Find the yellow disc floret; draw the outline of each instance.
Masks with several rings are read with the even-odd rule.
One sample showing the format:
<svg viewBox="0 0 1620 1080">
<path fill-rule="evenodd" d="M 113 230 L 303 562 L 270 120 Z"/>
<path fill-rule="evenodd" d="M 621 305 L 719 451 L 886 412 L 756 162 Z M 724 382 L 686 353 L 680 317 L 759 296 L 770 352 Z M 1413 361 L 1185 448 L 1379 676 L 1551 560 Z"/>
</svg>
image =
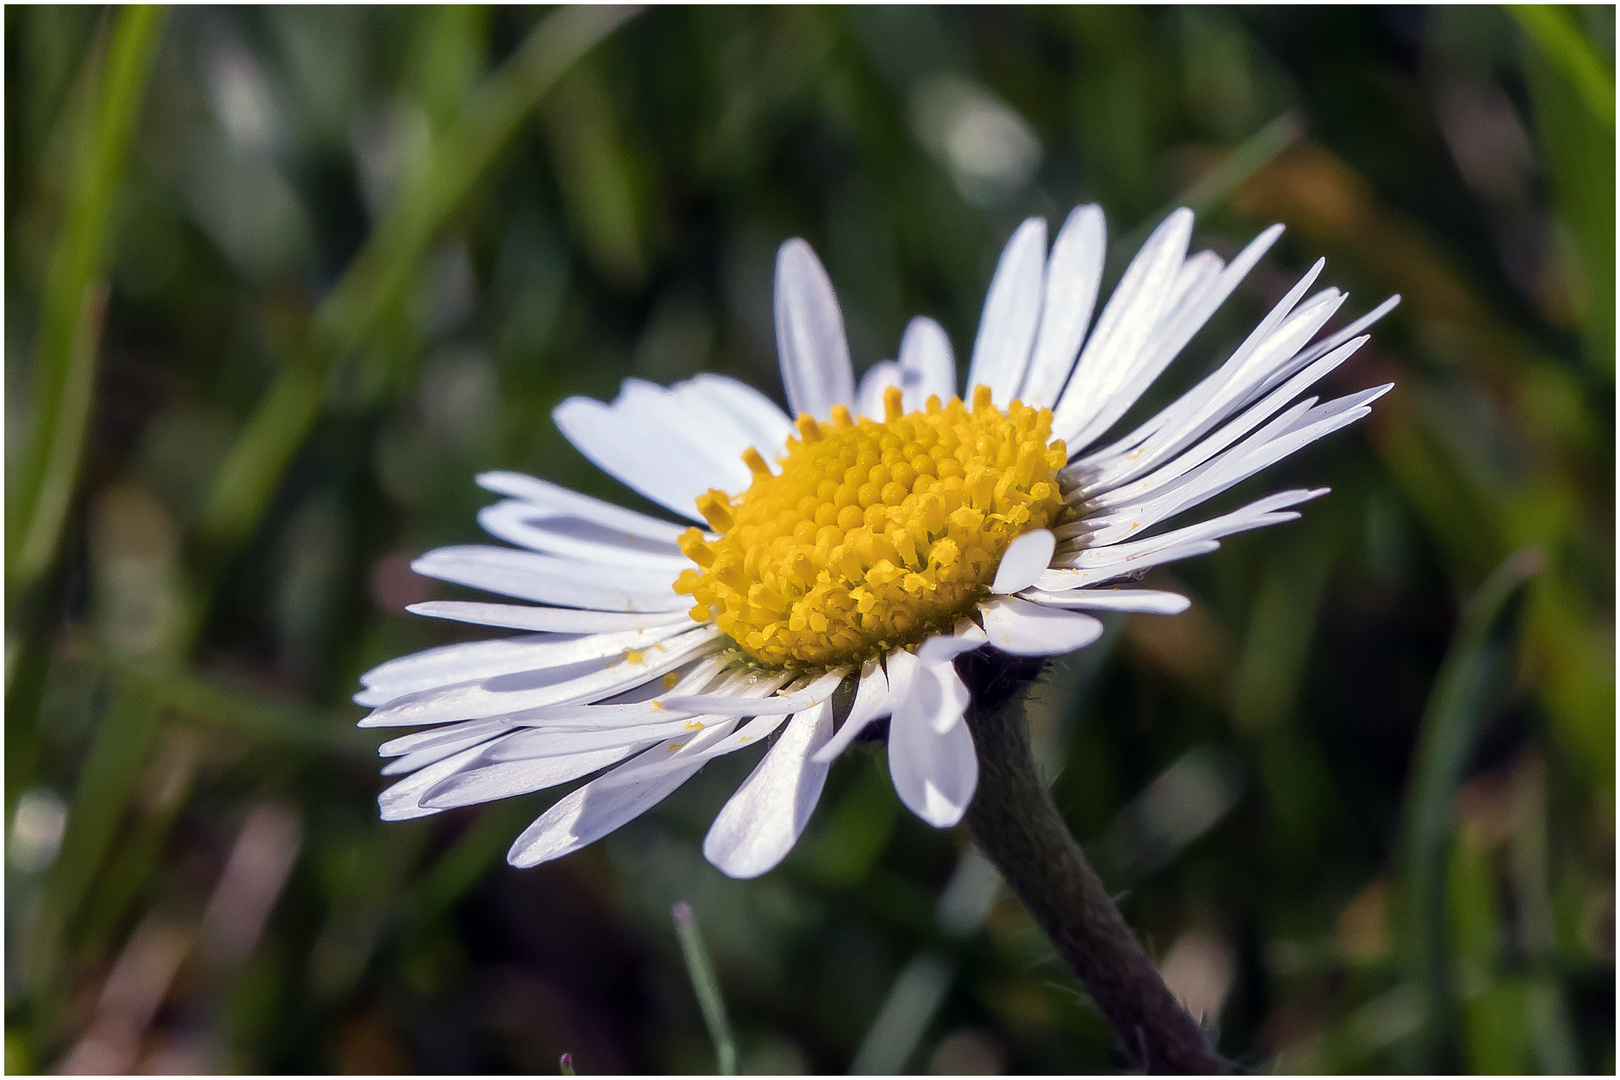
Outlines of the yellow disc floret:
<svg viewBox="0 0 1620 1080">
<path fill-rule="evenodd" d="M 1065 508 L 1056 474 L 1067 461 L 1063 442 L 1051 439 L 1051 412 L 1014 402 L 1004 411 L 991 405 L 988 388 L 978 387 L 971 410 L 956 398 L 943 405 L 932 396 L 925 410 L 902 415 L 900 390 L 886 391 L 884 420 L 852 419 L 846 407 L 835 406 L 829 426 L 801 414 L 776 474 L 752 448 L 744 456 L 755 478 L 739 498 L 713 489 L 698 500 L 698 509 L 720 536 L 710 541 L 695 527 L 681 539 L 681 548 L 701 569 L 683 571 L 674 588 L 694 598 L 693 619 L 713 622 L 751 657 L 770 666 L 831 667 L 917 644 L 932 633 L 947 632 L 987 594 L 1005 548 L 1018 534 L 1058 524 Z"/>
</svg>

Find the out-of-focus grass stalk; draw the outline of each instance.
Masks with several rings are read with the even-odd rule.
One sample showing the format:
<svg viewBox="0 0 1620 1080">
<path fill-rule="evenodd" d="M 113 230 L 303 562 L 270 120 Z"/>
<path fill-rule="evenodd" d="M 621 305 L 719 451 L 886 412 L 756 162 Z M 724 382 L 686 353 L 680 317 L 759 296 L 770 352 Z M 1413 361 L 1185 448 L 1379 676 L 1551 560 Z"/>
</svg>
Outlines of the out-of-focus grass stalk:
<svg viewBox="0 0 1620 1080">
<path fill-rule="evenodd" d="M 331 367 L 361 344 L 380 316 L 410 283 L 431 241 L 522 122 L 571 66 L 638 10 L 626 7 L 564 7 L 547 17 L 500 69 L 474 91 L 453 127 L 435 144 L 406 182 L 369 239 L 314 316 L 297 355 L 288 360 L 216 477 L 203 525 L 204 538 L 220 553 L 234 548 L 252 532 L 291 459 L 319 413 Z"/>
<path fill-rule="evenodd" d="M 737 1052 L 734 1038 L 711 960 L 689 904 L 679 900 L 672 907 L 672 919 L 691 981 L 717 1054 L 718 1071 L 719 1075 L 737 1075 Z"/>
<path fill-rule="evenodd" d="M 1453 804 L 1479 732 L 1511 679 L 1522 599 L 1528 582 L 1542 567 L 1545 558 L 1537 549 L 1523 549 L 1508 557 L 1479 588 L 1466 608 L 1457 634 L 1439 672 L 1422 721 L 1415 763 L 1405 805 L 1402 841 L 1406 902 L 1417 980 L 1425 996 L 1425 1071 L 1454 1067 L 1456 1007 L 1447 934 L 1446 890 L 1448 858 L 1454 833 Z"/>
<path fill-rule="evenodd" d="M 1138 251 L 1153 229 L 1171 212 L 1180 207 L 1186 207 L 1201 215 L 1221 204 L 1249 179 L 1302 137 L 1306 131 L 1306 120 L 1297 109 L 1289 109 L 1276 117 L 1242 142 L 1211 169 L 1142 222 L 1121 243 L 1109 245 L 1109 259 L 1121 265 Z"/>
<path fill-rule="evenodd" d="M 1151 219 L 1154 225 L 1177 206 L 1186 206 L 1200 215 L 1223 202 L 1252 175 L 1303 136 L 1307 126 L 1304 116 L 1296 109 L 1289 109 L 1262 127 L 1178 196 L 1177 200 Z"/>
<path fill-rule="evenodd" d="M 1552 5 L 1516 5 L 1506 5 L 1510 13 L 1574 87 L 1580 98 L 1593 115 L 1613 130 L 1616 123 L 1616 105 L 1614 77 L 1575 23 L 1572 15 L 1561 7 Z"/>
<path fill-rule="evenodd" d="M 532 808 L 517 803 L 487 805 L 481 808 L 477 819 L 456 838 L 455 842 L 422 871 L 411 886 L 411 932 L 418 932 L 446 915 L 458 900 L 479 882 L 491 864 L 501 857 L 512 843 L 512 839 L 534 817 Z"/>
<path fill-rule="evenodd" d="M 112 665 L 117 679 L 147 678 L 151 683 L 157 707 L 199 719 L 221 730 L 263 745 L 363 762 L 374 762 L 376 754 L 373 742 L 347 722 L 347 716 L 327 715 L 317 710 L 274 703 L 188 673 L 167 668 L 140 673 L 124 665 Z"/>
<path fill-rule="evenodd" d="M 166 9 L 141 5 L 116 11 L 107 39 L 92 46 L 81 97 L 64 108 L 65 122 L 71 125 L 68 181 L 61 228 L 47 264 L 36 350 L 33 427 L 12 492 L 8 492 L 6 571 L 9 613 L 21 611 L 24 625 L 7 631 L 16 648 L 8 650 L 6 676 L 7 809 L 8 813 L 35 756 L 35 712 L 44 686 L 49 628 L 29 595 L 50 570 L 71 503 L 93 402 L 102 318 L 105 310 L 107 253 L 116 200 L 166 16 Z M 138 688 L 118 695 L 96 735 L 81 781 L 62 850 L 48 886 L 44 918 L 19 967 L 37 989 L 51 969 L 60 935 L 106 851 L 128 784 L 133 784 L 150 737 L 150 713 Z"/>
<path fill-rule="evenodd" d="M 165 17 L 165 8 L 133 5 L 116 11 L 99 71 L 92 58 L 87 97 L 91 106 L 78 111 L 62 226 L 48 264 L 43 291 L 35 373 L 33 429 L 7 510 L 7 584 L 13 599 L 19 599 L 50 567 L 71 501 L 91 410 L 101 325 L 106 299 L 105 272 L 111 220 Z"/>
<path fill-rule="evenodd" d="M 577 221 L 587 256 L 608 279 L 626 286 L 637 286 L 644 280 L 647 268 L 631 179 L 632 174 L 606 83 L 593 64 L 583 64 L 561 84 L 542 110 L 556 165 L 559 184 L 571 217 Z"/>
<path fill-rule="evenodd" d="M 956 961 L 932 950 L 916 953 L 901 971 L 863 1041 L 849 1069 L 851 1075 L 891 1075 L 903 1071 L 946 995 L 955 972 Z"/>
<path fill-rule="evenodd" d="M 41 923 L 32 938 L 25 968 L 34 989 L 50 989 L 44 985 L 56 971 L 61 934 L 72 922 L 114 838 L 130 790 L 134 787 L 146 761 L 147 751 L 156 734 L 159 713 L 151 680 L 133 676 L 119 680 L 115 695 L 98 726 L 75 790 L 60 853 L 47 878 Z"/>
<path fill-rule="evenodd" d="M 1555 213 L 1567 232 L 1570 243 L 1561 245 L 1558 254 L 1571 280 L 1570 289 L 1581 329 L 1586 360 L 1594 372 L 1612 380 L 1615 345 L 1615 103 L 1613 75 L 1566 11 L 1557 7 L 1512 8 L 1526 37 L 1524 70 L 1537 140 L 1541 145 Z"/>
</svg>

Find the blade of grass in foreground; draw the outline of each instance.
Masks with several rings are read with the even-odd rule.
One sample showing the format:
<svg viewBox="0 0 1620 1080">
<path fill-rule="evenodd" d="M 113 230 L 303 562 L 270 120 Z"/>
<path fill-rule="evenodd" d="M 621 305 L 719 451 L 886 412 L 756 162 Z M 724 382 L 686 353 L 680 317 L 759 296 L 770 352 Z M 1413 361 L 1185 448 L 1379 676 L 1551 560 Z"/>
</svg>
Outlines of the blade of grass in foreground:
<svg viewBox="0 0 1620 1080">
<path fill-rule="evenodd" d="M 673 905 L 672 918 L 691 981 L 717 1054 L 718 1071 L 719 1075 L 737 1075 L 737 1055 L 735 1042 L 711 960 L 689 904 L 679 900 Z"/>
<path fill-rule="evenodd" d="M 40 924 L 31 939 L 26 968 L 33 990 L 56 990 L 45 983 L 61 971 L 58 953 L 64 932 L 72 924 L 113 843 L 121 819 L 146 762 L 147 752 L 156 735 L 159 711 L 150 679 L 130 678 L 118 685 L 104 715 L 100 718 L 87 759 L 79 775 L 60 852 L 47 877 Z"/>
<path fill-rule="evenodd" d="M 1457 635 L 1441 667 L 1423 717 L 1405 810 L 1402 841 L 1406 897 L 1418 979 L 1425 1001 L 1425 1071 L 1453 1066 L 1455 1007 L 1446 914 L 1446 869 L 1454 831 L 1453 804 L 1481 728 L 1495 709 L 1511 679 L 1522 600 L 1527 583 L 1542 568 L 1543 556 L 1532 548 L 1511 554 L 1480 587 L 1465 610 Z"/>
<path fill-rule="evenodd" d="M 1612 379 L 1615 337 L 1615 92 L 1612 74 L 1564 9 L 1549 7 L 1512 7 L 1528 41 L 1524 51 L 1524 72 L 1534 123 L 1534 136 L 1541 146 L 1555 214 L 1568 232 L 1570 244 L 1562 245 L 1558 254 L 1583 298 L 1576 309 L 1584 340 L 1585 358 L 1593 374 Z"/>
<path fill-rule="evenodd" d="M 50 567 L 71 501 L 92 406 L 101 324 L 106 298 L 104 278 L 114 209 L 165 18 L 164 8 L 131 5 L 116 11 L 100 70 L 90 70 L 89 107 L 79 110 L 63 223 L 47 268 L 38 338 L 33 426 L 7 514 L 7 583 L 15 603 Z"/>
<path fill-rule="evenodd" d="M 1586 107 L 1612 131 L 1616 122 L 1616 110 L 1614 77 L 1596 51 L 1583 35 L 1569 12 L 1557 5 L 1508 5 L 1508 10 L 1576 90 Z"/>
<path fill-rule="evenodd" d="M 636 12 L 635 8 L 563 7 L 538 25 L 509 60 L 472 93 L 453 128 L 439 140 L 390 206 L 379 225 L 314 316 L 300 350 L 281 371 L 216 477 L 203 525 L 204 537 L 219 554 L 227 554 L 253 531 L 289 463 L 318 415 L 332 365 L 361 344 L 381 313 L 408 286 L 433 238 L 531 111 L 578 60 Z"/>
<path fill-rule="evenodd" d="M 1307 122 L 1299 111 L 1289 108 L 1247 138 L 1201 177 L 1141 223 L 1121 242 L 1110 245 L 1109 256 L 1122 264 L 1138 251 L 1156 225 L 1178 207 L 1187 207 L 1200 216 L 1220 205 L 1247 180 L 1305 135 Z"/>
</svg>

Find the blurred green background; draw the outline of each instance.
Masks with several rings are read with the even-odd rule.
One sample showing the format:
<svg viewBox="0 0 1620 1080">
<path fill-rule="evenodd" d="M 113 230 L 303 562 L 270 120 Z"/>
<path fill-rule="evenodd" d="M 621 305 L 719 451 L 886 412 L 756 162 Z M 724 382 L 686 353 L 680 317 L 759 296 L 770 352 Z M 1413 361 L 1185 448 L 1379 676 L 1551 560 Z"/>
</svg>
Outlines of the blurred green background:
<svg viewBox="0 0 1620 1080">
<path fill-rule="evenodd" d="M 1612 1072 L 1614 1068 L 1614 8 L 1136 8 L 176 9 L 9 7 L 5 10 L 6 370 L 5 1060 L 8 1071 L 554 1071 L 566 1051 L 580 1071 L 713 1071 L 716 1061 L 669 915 L 684 898 L 712 952 L 745 1071 L 1108 1071 L 1124 1064 L 1075 981 L 960 832 L 934 832 L 898 807 L 878 745 L 843 758 L 799 849 L 765 879 L 732 883 L 701 859 L 702 832 L 753 760 L 720 760 L 653 813 L 560 864 L 513 872 L 504 849 L 554 793 L 388 826 L 376 820 L 378 734 L 357 732 L 356 675 L 385 658 L 476 633 L 401 610 L 439 592 L 407 567 L 427 547 L 477 539 L 478 470 L 516 468 L 644 509 L 561 440 L 548 413 L 566 394 L 612 397 L 620 379 L 725 371 L 780 397 L 771 323 L 772 255 L 789 235 L 812 240 L 839 290 L 858 368 L 890 356 L 913 313 L 935 315 L 965 358 L 999 247 L 1021 218 L 1099 200 L 1110 218 L 1110 281 L 1165 208 L 1199 210 L 1198 243 L 1227 256 L 1272 220 L 1290 231 L 1150 397 L 1159 402 L 1217 362 L 1319 254 L 1357 313 L 1398 291 L 1406 300 L 1326 392 L 1396 381 L 1371 418 L 1248 483 L 1234 500 L 1301 483 L 1335 488 L 1303 517 L 1148 579 L 1196 598 L 1183 617 L 1125 619 L 1039 689 L 1030 722 L 1059 803 L 1175 988 L 1244 1067 L 1290 1071 Z"/>
</svg>

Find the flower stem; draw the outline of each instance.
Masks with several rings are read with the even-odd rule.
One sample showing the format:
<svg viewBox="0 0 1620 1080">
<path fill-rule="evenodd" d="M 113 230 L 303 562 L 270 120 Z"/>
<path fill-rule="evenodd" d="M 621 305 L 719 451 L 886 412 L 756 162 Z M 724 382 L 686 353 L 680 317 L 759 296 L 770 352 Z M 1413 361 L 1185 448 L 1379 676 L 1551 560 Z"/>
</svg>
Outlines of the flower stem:
<svg viewBox="0 0 1620 1080">
<path fill-rule="evenodd" d="M 979 762 L 978 788 L 965 818 L 976 838 L 1078 977 L 1113 1028 L 1127 1054 L 1148 1073 L 1209 1074 L 1229 1071 L 1199 1026 L 1172 995 L 1070 832 L 1038 775 L 1025 728 L 1021 692 L 978 698 L 968 715 Z"/>
</svg>

